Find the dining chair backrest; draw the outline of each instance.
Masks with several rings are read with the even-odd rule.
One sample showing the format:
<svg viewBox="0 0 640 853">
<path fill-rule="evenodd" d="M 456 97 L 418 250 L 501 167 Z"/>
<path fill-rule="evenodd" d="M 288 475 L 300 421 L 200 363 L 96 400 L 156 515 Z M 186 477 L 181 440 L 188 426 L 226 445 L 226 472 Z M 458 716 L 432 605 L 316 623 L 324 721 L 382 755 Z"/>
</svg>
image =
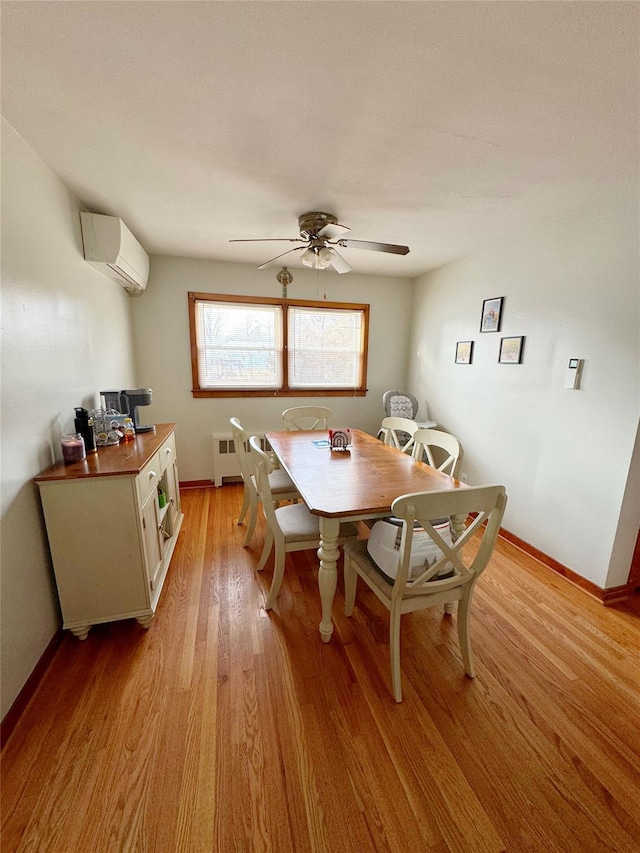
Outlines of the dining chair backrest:
<svg viewBox="0 0 640 853">
<path fill-rule="evenodd" d="M 327 430 L 329 421 L 333 414 L 330 408 L 322 406 L 300 406 L 287 409 L 281 414 L 287 430 Z"/>
<path fill-rule="evenodd" d="M 396 390 L 389 390 L 383 394 L 383 406 L 386 417 L 403 417 L 411 420 L 415 420 L 417 416 L 419 405 L 416 397 L 409 393 Z"/>
<path fill-rule="evenodd" d="M 412 449 L 414 436 L 419 429 L 418 424 L 414 421 L 407 418 L 397 417 L 387 417 L 382 420 L 379 435 L 384 444 L 392 446 L 403 451 L 408 452 Z"/>
<path fill-rule="evenodd" d="M 270 483 L 269 476 L 274 470 L 274 466 L 270 457 L 261 447 L 259 438 L 255 436 L 249 437 L 249 445 L 253 469 L 255 473 L 257 488 L 261 498 L 266 519 L 269 524 L 273 523 L 277 524 L 275 517 L 275 505 Z"/>
<path fill-rule="evenodd" d="M 392 515 L 403 521 L 402 536 L 399 553 L 398 573 L 395 580 L 393 598 L 421 595 L 433 596 L 476 581 L 486 566 L 493 551 L 506 505 L 506 493 L 503 485 L 486 485 L 451 490 L 408 494 L 395 499 L 391 508 Z M 421 528 L 428 534 L 441 552 L 441 556 L 417 577 L 410 579 L 411 548 L 414 531 Z M 466 517 L 473 515 L 472 521 L 453 543 L 449 543 L 434 526 L 432 520 L 457 515 Z M 462 552 L 472 536 L 477 533 L 481 536 L 480 545 L 468 561 L 463 560 Z M 445 566 L 450 573 L 450 577 L 438 577 Z"/>
<path fill-rule="evenodd" d="M 230 423 L 235 452 L 240 469 L 242 478 L 245 483 L 249 480 L 254 472 L 254 466 L 251 458 L 249 444 L 249 434 L 242 426 L 237 418 L 231 418 Z"/>
<path fill-rule="evenodd" d="M 413 437 L 412 457 L 419 461 L 426 461 L 430 466 L 457 478 L 462 459 L 462 449 L 458 440 L 453 436 L 440 430 L 426 428 L 415 431 Z M 438 464 L 434 459 L 432 448 L 438 448 L 443 451 L 446 458 Z"/>
</svg>

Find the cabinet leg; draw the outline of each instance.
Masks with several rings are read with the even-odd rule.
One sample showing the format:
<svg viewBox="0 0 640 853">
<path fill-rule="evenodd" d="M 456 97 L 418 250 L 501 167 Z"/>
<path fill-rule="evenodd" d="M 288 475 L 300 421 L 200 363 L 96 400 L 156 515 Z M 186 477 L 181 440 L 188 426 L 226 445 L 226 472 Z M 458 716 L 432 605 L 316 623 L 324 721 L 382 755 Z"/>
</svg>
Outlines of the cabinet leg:
<svg viewBox="0 0 640 853">
<path fill-rule="evenodd" d="M 155 613 L 148 616 L 137 617 L 136 620 L 144 629 L 148 629 L 153 621 Z"/>
<path fill-rule="evenodd" d="M 90 630 L 92 626 L 90 624 L 69 629 L 73 635 L 77 637 L 79 640 L 83 640 L 87 639 Z"/>
</svg>

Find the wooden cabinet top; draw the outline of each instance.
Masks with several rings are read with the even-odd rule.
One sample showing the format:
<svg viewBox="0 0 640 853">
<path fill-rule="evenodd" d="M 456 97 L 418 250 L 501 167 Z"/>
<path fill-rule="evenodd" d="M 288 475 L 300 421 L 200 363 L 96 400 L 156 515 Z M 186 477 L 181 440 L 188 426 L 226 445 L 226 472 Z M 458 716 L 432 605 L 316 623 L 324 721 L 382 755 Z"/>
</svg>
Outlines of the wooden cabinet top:
<svg viewBox="0 0 640 853">
<path fill-rule="evenodd" d="M 100 447 L 96 453 L 89 454 L 85 460 L 71 464 L 57 463 L 34 478 L 36 483 L 60 480 L 65 481 L 95 477 L 136 476 L 175 429 L 176 423 L 156 424 L 155 432 L 138 433 L 133 441 L 122 442 L 118 445 Z"/>
</svg>

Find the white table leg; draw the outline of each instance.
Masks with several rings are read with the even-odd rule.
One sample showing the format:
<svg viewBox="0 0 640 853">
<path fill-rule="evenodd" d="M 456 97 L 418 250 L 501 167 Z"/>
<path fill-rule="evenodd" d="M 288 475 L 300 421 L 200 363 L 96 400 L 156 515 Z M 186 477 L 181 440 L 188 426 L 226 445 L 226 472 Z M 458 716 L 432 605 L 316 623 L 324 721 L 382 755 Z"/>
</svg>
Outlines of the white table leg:
<svg viewBox="0 0 640 853">
<path fill-rule="evenodd" d="M 333 601 L 337 583 L 337 562 L 339 551 L 337 543 L 340 527 L 339 519 L 320 517 L 320 529 L 321 537 L 320 546 L 317 552 L 320 562 L 318 579 L 322 611 L 322 618 L 319 628 L 322 640 L 326 643 L 330 641 L 333 630 L 333 625 L 331 615 Z"/>
</svg>

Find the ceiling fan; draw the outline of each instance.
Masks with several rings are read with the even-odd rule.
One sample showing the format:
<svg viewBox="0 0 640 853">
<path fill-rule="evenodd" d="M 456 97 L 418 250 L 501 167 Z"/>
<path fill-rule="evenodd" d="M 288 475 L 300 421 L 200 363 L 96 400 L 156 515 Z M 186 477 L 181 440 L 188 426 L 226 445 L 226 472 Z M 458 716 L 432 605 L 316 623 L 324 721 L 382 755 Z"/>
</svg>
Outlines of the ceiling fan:
<svg viewBox="0 0 640 853">
<path fill-rule="evenodd" d="M 352 268 L 345 258 L 338 252 L 336 247 L 364 249 L 380 252 L 404 255 L 409 254 L 409 248 L 405 246 L 376 242 L 347 239 L 343 236 L 351 230 L 347 227 L 339 224 L 335 215 L 322 212 L 309 212 L 298 216 L 300 238 L 270 238 L 234 239 L 229 242 L 286 242 L 303 244 L 279 255 L 259 266 L 258 269 L 263 269 L 287 255 L 296 252 L 302 252 L 300 257 L 304 265 L 317 269 L 332 267 L 339 273 L 348 273 Z"/>
</svg>

